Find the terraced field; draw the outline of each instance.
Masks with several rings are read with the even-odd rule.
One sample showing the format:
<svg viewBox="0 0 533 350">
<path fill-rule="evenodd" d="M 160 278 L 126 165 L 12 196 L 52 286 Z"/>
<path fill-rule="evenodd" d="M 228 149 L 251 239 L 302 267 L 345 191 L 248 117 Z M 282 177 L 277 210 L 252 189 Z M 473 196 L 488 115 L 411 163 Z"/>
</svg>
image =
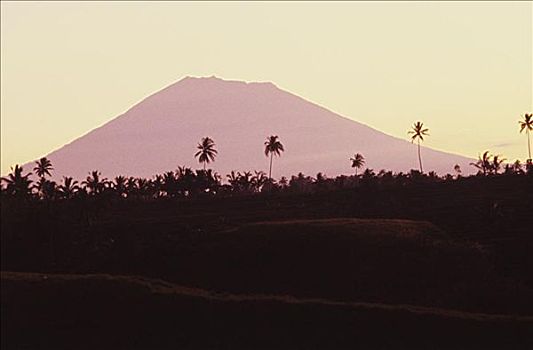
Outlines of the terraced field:
<svg viewBox="0 0 533 350">
<path fill-rule="evenodd" d="M 533 318 L 520 316 L 490 315 L 416 306 L 355 302 L 334 302 L 322 299 L 303 299 L 285 296 L 219 294 L 197 289 L 186 288 L 160 281 L 137 277 L 101 275 L 53 275 L 22 273 L 2 273 L 2 348 L 55 349 L 247 349 L 337 349 L 360 347 L 367 349 L 498 349 L 529 349 L 533 344 L 531 333 Z"/>
<path fill-rule="evenodd" d="M 151 259 L 143 277 L 103 274 L 55 274 L 12 272 L 2 272 L 2 348 L 140 348 L 192 348 L 273 348 L 352 348 L 359 345 L 366 349 L 393 348 L 445 349 L 450 348 L 507 348 L 526 349 L 533 345 L 532 291 L 503 279 L 493 272 L 485 253 L 474 245 L 456 242 L 431 223 L 406 220 L 363 219 L 339 219 L 298 220 L 246 223 L 219 230 L 188 235 L 174 235 L 158 258 L 149 254 L 138 259 Z"/>
</svg>

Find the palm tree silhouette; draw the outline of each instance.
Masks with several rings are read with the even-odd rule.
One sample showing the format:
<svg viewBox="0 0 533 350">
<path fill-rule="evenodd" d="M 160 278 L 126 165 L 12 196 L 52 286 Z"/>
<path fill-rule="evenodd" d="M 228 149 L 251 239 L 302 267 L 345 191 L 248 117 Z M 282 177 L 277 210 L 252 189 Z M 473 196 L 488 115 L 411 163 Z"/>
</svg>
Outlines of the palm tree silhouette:
<svg viewBox="0 0 533 350">
<path fill-rule="evenodd" d="M 521 161 L 517 159 L 513 164 L 512 166 L 513 172 L 514 173 L 518 174 L 522 174 L 523 173 Z"/>
<path fill-rule="evenodd" d="M 130 176 L 130 177 L 127 178 L 126 183 L 126 189 L 127 197 L 134 196 L 132 195 L 136 194 L 137 189 L 137 185 L 136 180 L 135 178 Z"/>
<path fill-rule="evenodd" d="M 159 174 L 156 174 L 151 182 L 151 187 L 152 187 L 151 191 L 153 192 L 153 196 L 157 198 L 161 197 L 162 196 L 162 192 L 163 180 L 164 179 L 163 175 Z"/>
<path fill-rule="evenodd" d="M 212 161 L 214 161 L 218 151 L 214 148 L 215 144 L 212 139 L 208 137 L 204 137 L 198 145 L 197 147 L 199 150 L 195 155 L 198 159 L 200 163 L 203 163 L 204 171 L 206 168 L 206 164 Z"/>
<path fill-rule="evenodd" d="M 166 195 L 166 196 L 171 197 L 175 196 L 177 193 L 177 180 L 175 175 L 173 171 L 168 171 L 163 174 L 161 189 Z"/>
<path fill-rule="evenodd" d="M 502 163 L 507 159 L 503 158 L 499 158 L 502 156 L 498 155 L 495 155 L 492 160 L 492 163 L 490 164 L 490 168 L 493 173 L 494 171 L 494 174 L 498 174 L 501 169 L 501 168 Z"/>
<path fill-rule="evenodd" d="M 527 112 L 524 116 L 524 120 L 523 121 L 519 121 L 520 129 L 520 133 L 525 130 L 527 135 L 528 141 L 528 152 L 529 158 L 527 159 L 531 160 L 532 159 L 531 152 L 530 137 L 530 133 L 533 129 L 533 114 L 527 114 Z"/>
<path fill-rule="evenodd" d="M 137 177 L 136 182 L 137 193 L 140 197 L 145 199 L 150 197 L 151 193 L 151 181 L 148 179 L 142 178 L 138 178 Z"/>
<path fill-rule="evenodd" d="M 197 170 L 194 180 L 193 185 L 195 191 L 201 193 L 215 193 L 220 183 L 221 176 L 217 173 L 212 171 L 212 169 L 205 170 Z"/>
<path fill-rule="evenodd" d="M 255 175 L 252 178 L 252 183 L 255 189 L 255 191 L 259 192 L 261 189 L 269 180 L 270 179 L 266 178 L 266 174 L 262 171 L 254 171 Z"/>
<path fill-rule="evenodd" d="M 226 176 L 231 187 L 232 191 L 238 191 L 239 187 L 239 175 L 233 170 L 229 173 L 231 174 L 227 174 Z"/>
<path fill-rule="evenodd" d="M 179 166 L 177 170 L 176 175 L 176 182 L 177 190 L 181 195 L 188 196 L 195 184 L 196 180 L 196 176 L 192 169 L 188 167 L 183 166 L 183 167 Z"/>
<path fill-rule="evenodd" d="M 411 139 L 413 143 L 416 139 L 417 140 L 418 152 L 419 164 L 420 168 L 420 172 L 423 173 L 422 163 L 420 151 L 420 141 L 424 141 L 423 137 L 429 135 L 428 133 L 429 129 L 423 127 L 423 123 L 419 121 L 415 123 L 410 131 L 408 131 L 408 134 L 412 134 Z"/>
<path fill-rule="evenodd" d="M 252 190 L 253 184 L 253 176 L 251 172 L 250 171 L 246 171 L 241 174 L 240 171 L 238 175 L 239 177 L 239 187 L 241 191 L 245 192 L 249 192 Z"/>
<path fill-rule="evenodd" d="M 52 165 L 50 161 L 50 160 L 45 157 L 43 157 L 34 163 L 37 165 L 33 169 L 37 175 L 42 178 L 47 176 L 51 176 L 51 172 L 53 169 Z"/>
<path fill-rule="evenodd" d="M 272 179 L 272 166 L 273 156 L 275 155 L 279 157 L 284 150 L 284 147 L 276 135 L 273 135 L 268 137 L 264 144 L 265 146 L 265 156 L 270 156 L 269 178 L 269 181 L 273 180 Z"/>
<path fill-rule="evenodd" d="M 126 177 L 119 175 L 121 176 L 116 176 L 112 185 L 113 188 L 120 198 L 121 197 L 127 196 L 127 189 L 126 185 L 127 181 Z"/>
<path fill-rule="evenodd" d="M 478 160 L 474 163 L 470 163 L 470 166 L 471 165 L 482 171 L 483 175 L 485 175 L 490 171 L 491 167 L 491 159 L 490 161 L 491 156 L 489 153 L 489 151 L 485 151 L 482 156 L 478 156 Z"/>
<path fill-rule="evenodd" d="M 46 176 L 51 176 L 51 172 L 53 168 L 50 160 L 45 157 L 43 157 L 34 163 L 36 164 L 34 168 L 35 173 L 40 177 L 39 181 L 36 184 L 36 188 L 41 196 L 45 197 L 45 188 L 49 190 L 51 185 L 46 178 Z"/>
<path fill-rule="evenodd" d="M 6 182 L 6 192 L 16 197 L 30 195 L 31 193 L 31 186 L 32 180 L 28 179 L 32 172 L 22 176 L 23 168 L 17 164 L 14 168 L 11 168 L 12 172 L 6 177 L 1 178 L 2 181 Z"/>
<path fill-rule="evenodd" d="M 91 194 L 95 195 L 101 193 L 104 189 L 107 180 L 106 178 L 100 179 L 101 173 L 97 171 L 92 171 L 89 176 L 87 176 L 86 180 L 82 182 L 82 186 L 83 185 L 88 189 Z"/>
<path fill-rule="evenodd" d="M 362 167 L 365 163 L 365 160 L 363 155 L 359 153 L 356 153 L 353 158 L 349 158 L 352 163 L 351 167 L 355 168 L 355 175 L 357 175 L 357 170 Z"/>
<path fill-rule="evenodd" d="M 74 194 L 78 191 L 79 187 L 78 185 L 78 181 L 74 181 L 72 177 L 63 177 L 63 184 L 58 186 L 60 194 L 63 198 L 68 199 L 72 198 Z"/>
</svg>

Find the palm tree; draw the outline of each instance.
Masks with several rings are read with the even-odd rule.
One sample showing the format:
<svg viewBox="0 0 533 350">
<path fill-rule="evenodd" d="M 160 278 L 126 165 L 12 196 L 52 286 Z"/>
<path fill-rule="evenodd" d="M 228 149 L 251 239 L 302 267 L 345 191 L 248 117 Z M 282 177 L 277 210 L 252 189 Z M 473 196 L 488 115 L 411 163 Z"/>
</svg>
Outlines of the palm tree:
<svg viewBox="0 0 533 350">
<path fill-rule="evenodd" d="M 311 188 L 312 188 L 313 180 L 310 176 L 306 176 L 301 172 L 296 176 L 291 176 L 291 180 L 289 182 L 289 187 L 294 190 L 298 192 L 310 192 Z"/>
<path fill-rule="evenodd" d="M 100 193 L 104 190 L 107 179 L 106 178 L 100 179 L 101 173 L 97 171 L 92 171 L 89 176 L 87 176 L 86 180 L 82 182 L 82 186 L 83 185 L 88 189 L 91 194 L 95 195 Z"/>
<path fill-rule="evenodd" d="M 163 180 L 164 179 L 163 175 L 159 174 L 156 174 L 151 182 L 153 195 L 154 197 L 158 198 L 162 196 L 162 192 Z"/>
<path fill-rule="evenodd" d="M 478 156 L 478 160 L 474 163 L 470 163 L 470 166 L 471 165 L 482 171 L 483 175 L 486 175 L 488 171 L 489 172 L 490 172 L 491 166 L 491 156 L 489 153 L 489 151 L 485 151 L 482 156 Z"/>
<path fill-rule="evenodd" d="M 531 160 L 532 158 L 531 154 L 530 137 L 530 132 L 533 131 L 533 114 L 527 114 L 527 112 L 524 116 L 524 120 L 523 121 L 519 121 L 520 129 L 520 133 L 525 130 L 528 138 L 528 152 L 529 158 L 527 159 Z"/>
<path fill-rule="evenodd" d="M 412 134 L 411 139 L 413 143 L 416 139 L 417 141 L 418 151 L 418 155 L 420 168 L 420 172 L 423 173 L 422 163 L 421 159 L 420 148 L 420 141 L 423 141 L 423 137 L 429 135 L 428 133 L 429 129 L 423 127 L 423 123 L 419 121 L 413 125 L 412 130 L 408 131 L 408 134 Z"/>
<path fill-rule="evenodd" d="M 31 186 L 32 180 L 29 179 L 31 172 L 25 175 L 22 175 L 23 167 L 16 165 L 10 169 L 13 171 L 6 177 L 1 178 L 2 181 L 6 182 L 6 192 L 12 195 L 17 196 L 26 196 L 31 194 Z"/>
<path fill-rule="evenodd" d="M 181 195 L 188 196 L 193 188 L 195 184 L 196 179 L 196 175 L 191 168 L 187 167 L 183 167 L 179 166 L 177 170 L 175 176 L 176 174 L 176 182 L 177 190 Z"/>
<path fill-rule="evenodd" d="M 514 173 L 521 174 L 523 173 L 521 161 L 517 159 L 513 164 L 512 167 Z"/>
<path fill-rule="evenodd" d="M 46 181 L 46 176 L 51 176 L 51 170 L 53 170 L 52 164 L 51 164 L 50 160 L 45 157 L 43 157 L 34 163 L 36 164 L 34 168 L 35 173 L 40 177 L 39 181 L 36 183 L 35 187 L 39 193 L 40 196 L 43 197 L 45 196 L 44 192 L 46 187 L 49 191 L 49 185 L 47 179 Z"/>
<path fill-rule="evenodd" d="M 221 177 L 218 173 L 212 171 L 212 169 L 208 169 L 206 170 L 197 170 L 196 173 L 193 184 L 193 188 L 194 192 L 199 193 L 216 193 L 219 186 Z"/>
<path fill-rule="evenodd" d="M 279 186 L 283 189 L 287 188 L 289 184 L 289 180 L 284 176 L 283 175 L 279 181 Z"/>
<path fill-rule="evenodd" d="M 226 175 L 227 178 L 232 190 L 234 191 L 238 191 L 239 182 L 239 177 L 237 173 L 233 170 L 230 172 L 231 173 Z"/>
<path fill-rule="evenodd" d="M 266 178 L 266 174 L 262 171 L 254 171 L 255 175 L 252 178 L 252 183 L 255 189 L 255 191 L 259 192 L 261 189 L 269 180 L 270 179 Z"/>
<path fill-rule="evenodd" d="M 150 180 L 148 179 L 142 178 L 138 178 L 136 179 L 137 189 L 137 193 L 140 197 L 145 199 L 151 197 L 152 193 L 152 184 Z"/>
<path fill-rule="evenodd" d="M 214 141 L 208 137 L 204 137 L 198 145 L 197 147 L 199 150 L 195 155 L 198 159 L 200 163 L 203 163 L 204 171 L 206 168 L 206 164 L 214 160 L 218 152 L 214 147 L 215 145 Z"/>
<path fill-rule="evenodd" d="M 130 176 L 131 177 L 127 178 L 125 186 L 126 186 L 126 190 L 127 196 L 128 197 L 135 195 L 137 191 L 137 185 L 136 180 L 134 177 Z"/>
<path fill-rule="evenodd" d="M 114 180 L 111 185 L 116 193 L 119 197 L 123 197 L 127 196 L 127 189 L 126 185 L 127 181 L 126 177 L 119 175 L 121 176 L 116 176 Z"/>
<path fill-rule="evenodd" d="M 493 173 L 494 171 L 494 174 L 498 174 L 501 169 L 501 164 L 507 159 L 503 158 L 499 158 L 501 157 L 500 155 L 495 155 L 497 156 L 494 156 L 491 165 L 490 163 L 490 168 Z"/>
<path fill-rule="evenodd" d="M 51 199 L 57 195 L 57 185 L 54 181 L 48 180 L 44 177 L 41 177 L 37 183 L 36 184 L 35 188 L 37 188 L 40 198 L 48 200 Z"/>
<path fill-rule="evenodd" d="M 63 198 L 68 199 L 72 198 L 73 195 L 79 190 L 78 181 L 74 181 L 72 177 L 63 177 L 63 184 L 58 186 L 60 194 Z"/>
<path fill-rule="evenodd" d="M 162 181 L 161 189 L 165 193 L 167 197 L 173 197 L 177 195 L 178 191 L 178 184 L 176 176 L 173 171 L 169 171 L 165 173 L 164 173 Z"/>
<path fill-rule="evenodd" d="M 265 146 L 265 156 L 270 156 L 269 178 L 269 181 L 273 180 L 272 179 L 272 164 L 273 156 L 275 155 L 279 157 L 284 150 L 284 147 L 276 135 L 273 135 L 268 137 L 264 144 Z"/>
<path fill-rule="evenodd" d="M 253 176 L 251 172 L 250 171 L 246 171 L 241 174 L 239 171 L 238 175 L 239 187 L 241 191 L 246 192 L 251 192 L 251 191 L 253 187 Z"/>
<path fill-rule="evenodd" d="M 49 171 L 53 170 L 52 164 L 51 164 L 50 160 L 45 157 L 43 157 L 34 163 L 37 165 L 33 169 L 37 175 L 42 178 L 46 176 L 51 176 L 51 172 Z"/>
<path fill-rule="evenodd" d="M 359 153 L 356 153 L 353 158 L 349 158 L 352 163 L 351 167 L 355 168 L 355 175 L 357 175 L 357 170 L 362 167 L 365 163 L 365 160 L 363 155 Z"/>
</svg>

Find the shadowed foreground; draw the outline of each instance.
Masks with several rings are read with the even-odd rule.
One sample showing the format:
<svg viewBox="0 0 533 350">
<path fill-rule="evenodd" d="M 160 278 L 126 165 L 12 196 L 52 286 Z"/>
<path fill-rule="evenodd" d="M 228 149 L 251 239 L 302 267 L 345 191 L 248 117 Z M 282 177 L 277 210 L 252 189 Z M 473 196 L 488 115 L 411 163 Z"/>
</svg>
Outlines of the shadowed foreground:
<svg viewBox="0 0 533 350">
<path fill-rule="evenodd" d="M 531 183 L 524 178 L 496 178 L 393 190 L 362 188 L 358 191 L 157 200 L 112 200 L 96 196 L 83 201 L 32 202 L 21 203 L 2 198 L 1 243 L 2 269 L 6 271 L 2 277 L 2 346 L 6 349 L 131 349 L 313 349 L 533 349 L 533 290 L 531 250 L 533 240 L 528 226 L 531 209 Z"/>
<path fill-rule="evenodd" d="M 532 347 L 533 318 L 514 316 L 490 315 L 402 305 L 394 306 L 383 304 L 333 302 L 317 299 L 299 299 L 281 296 L 245 296 L 226 294 L 212 294 L 204 290 L 179 287 L 165 282 L 137 277 L 98 275 L 55 275 L 2 272 L 2 349 L 21 348 L 105 348 L 109 349 L 130 348 L 174 349 L 205 348 L 309 348 L 334 349 L 361 346 L 365 348 L 419 348 L 430 349 L 465 348 L 486 348 L 526 349 Z"/>
</svg>

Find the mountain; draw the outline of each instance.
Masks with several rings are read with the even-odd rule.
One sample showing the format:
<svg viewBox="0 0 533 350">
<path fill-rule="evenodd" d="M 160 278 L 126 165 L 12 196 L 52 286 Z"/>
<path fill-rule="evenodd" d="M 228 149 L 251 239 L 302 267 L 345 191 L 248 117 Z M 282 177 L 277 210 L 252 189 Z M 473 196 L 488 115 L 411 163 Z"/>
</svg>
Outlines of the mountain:
<svg viewBox="0 0 533 350">
<path fill-rule="evenodd" d="M 353 173 L 349 159 L 357 151 L 365 156 L 367 166 L 376 170 L 385 169 L 405 172 L 418 167 L 416 146 L 405 140 L 395 138 L 355 121 L 341 116 L 291 93 L 280 89 L 271 83 L 251 83 L 223 80 L 215 77 L 205 78 L 186 77 L 143 100 L 123 114 L 48 155 L 55 169 L 55 178 L 66 175 L 81 179 L 86 177 L 90 170 L 100 170 L 105 177 L 112 177 L 119 174 L 130 176 L 149 176 L 175 169 L 180 165 L 201 168 L 194 156 L 198 142 L 204 135 L 214 139 L 218 153 L 215 163 L 209 165 L 222 176 L 233 170 L 268 170 L 268 160 L 264 153 L 264 141 L 268 135 L 278 135 L 286 150 L 280 158 L 274 160 L 273 176 L 277 178 L 302 172 L 313 176 L 320 172 L 330 176 Z M 422 154 L 425 172 L 433 170 L 440 174 L 452 172 L 455 163 L 468 171 L 470 159 L 457 155 L 442 152 L 423 147 Z"/>
</svg>

